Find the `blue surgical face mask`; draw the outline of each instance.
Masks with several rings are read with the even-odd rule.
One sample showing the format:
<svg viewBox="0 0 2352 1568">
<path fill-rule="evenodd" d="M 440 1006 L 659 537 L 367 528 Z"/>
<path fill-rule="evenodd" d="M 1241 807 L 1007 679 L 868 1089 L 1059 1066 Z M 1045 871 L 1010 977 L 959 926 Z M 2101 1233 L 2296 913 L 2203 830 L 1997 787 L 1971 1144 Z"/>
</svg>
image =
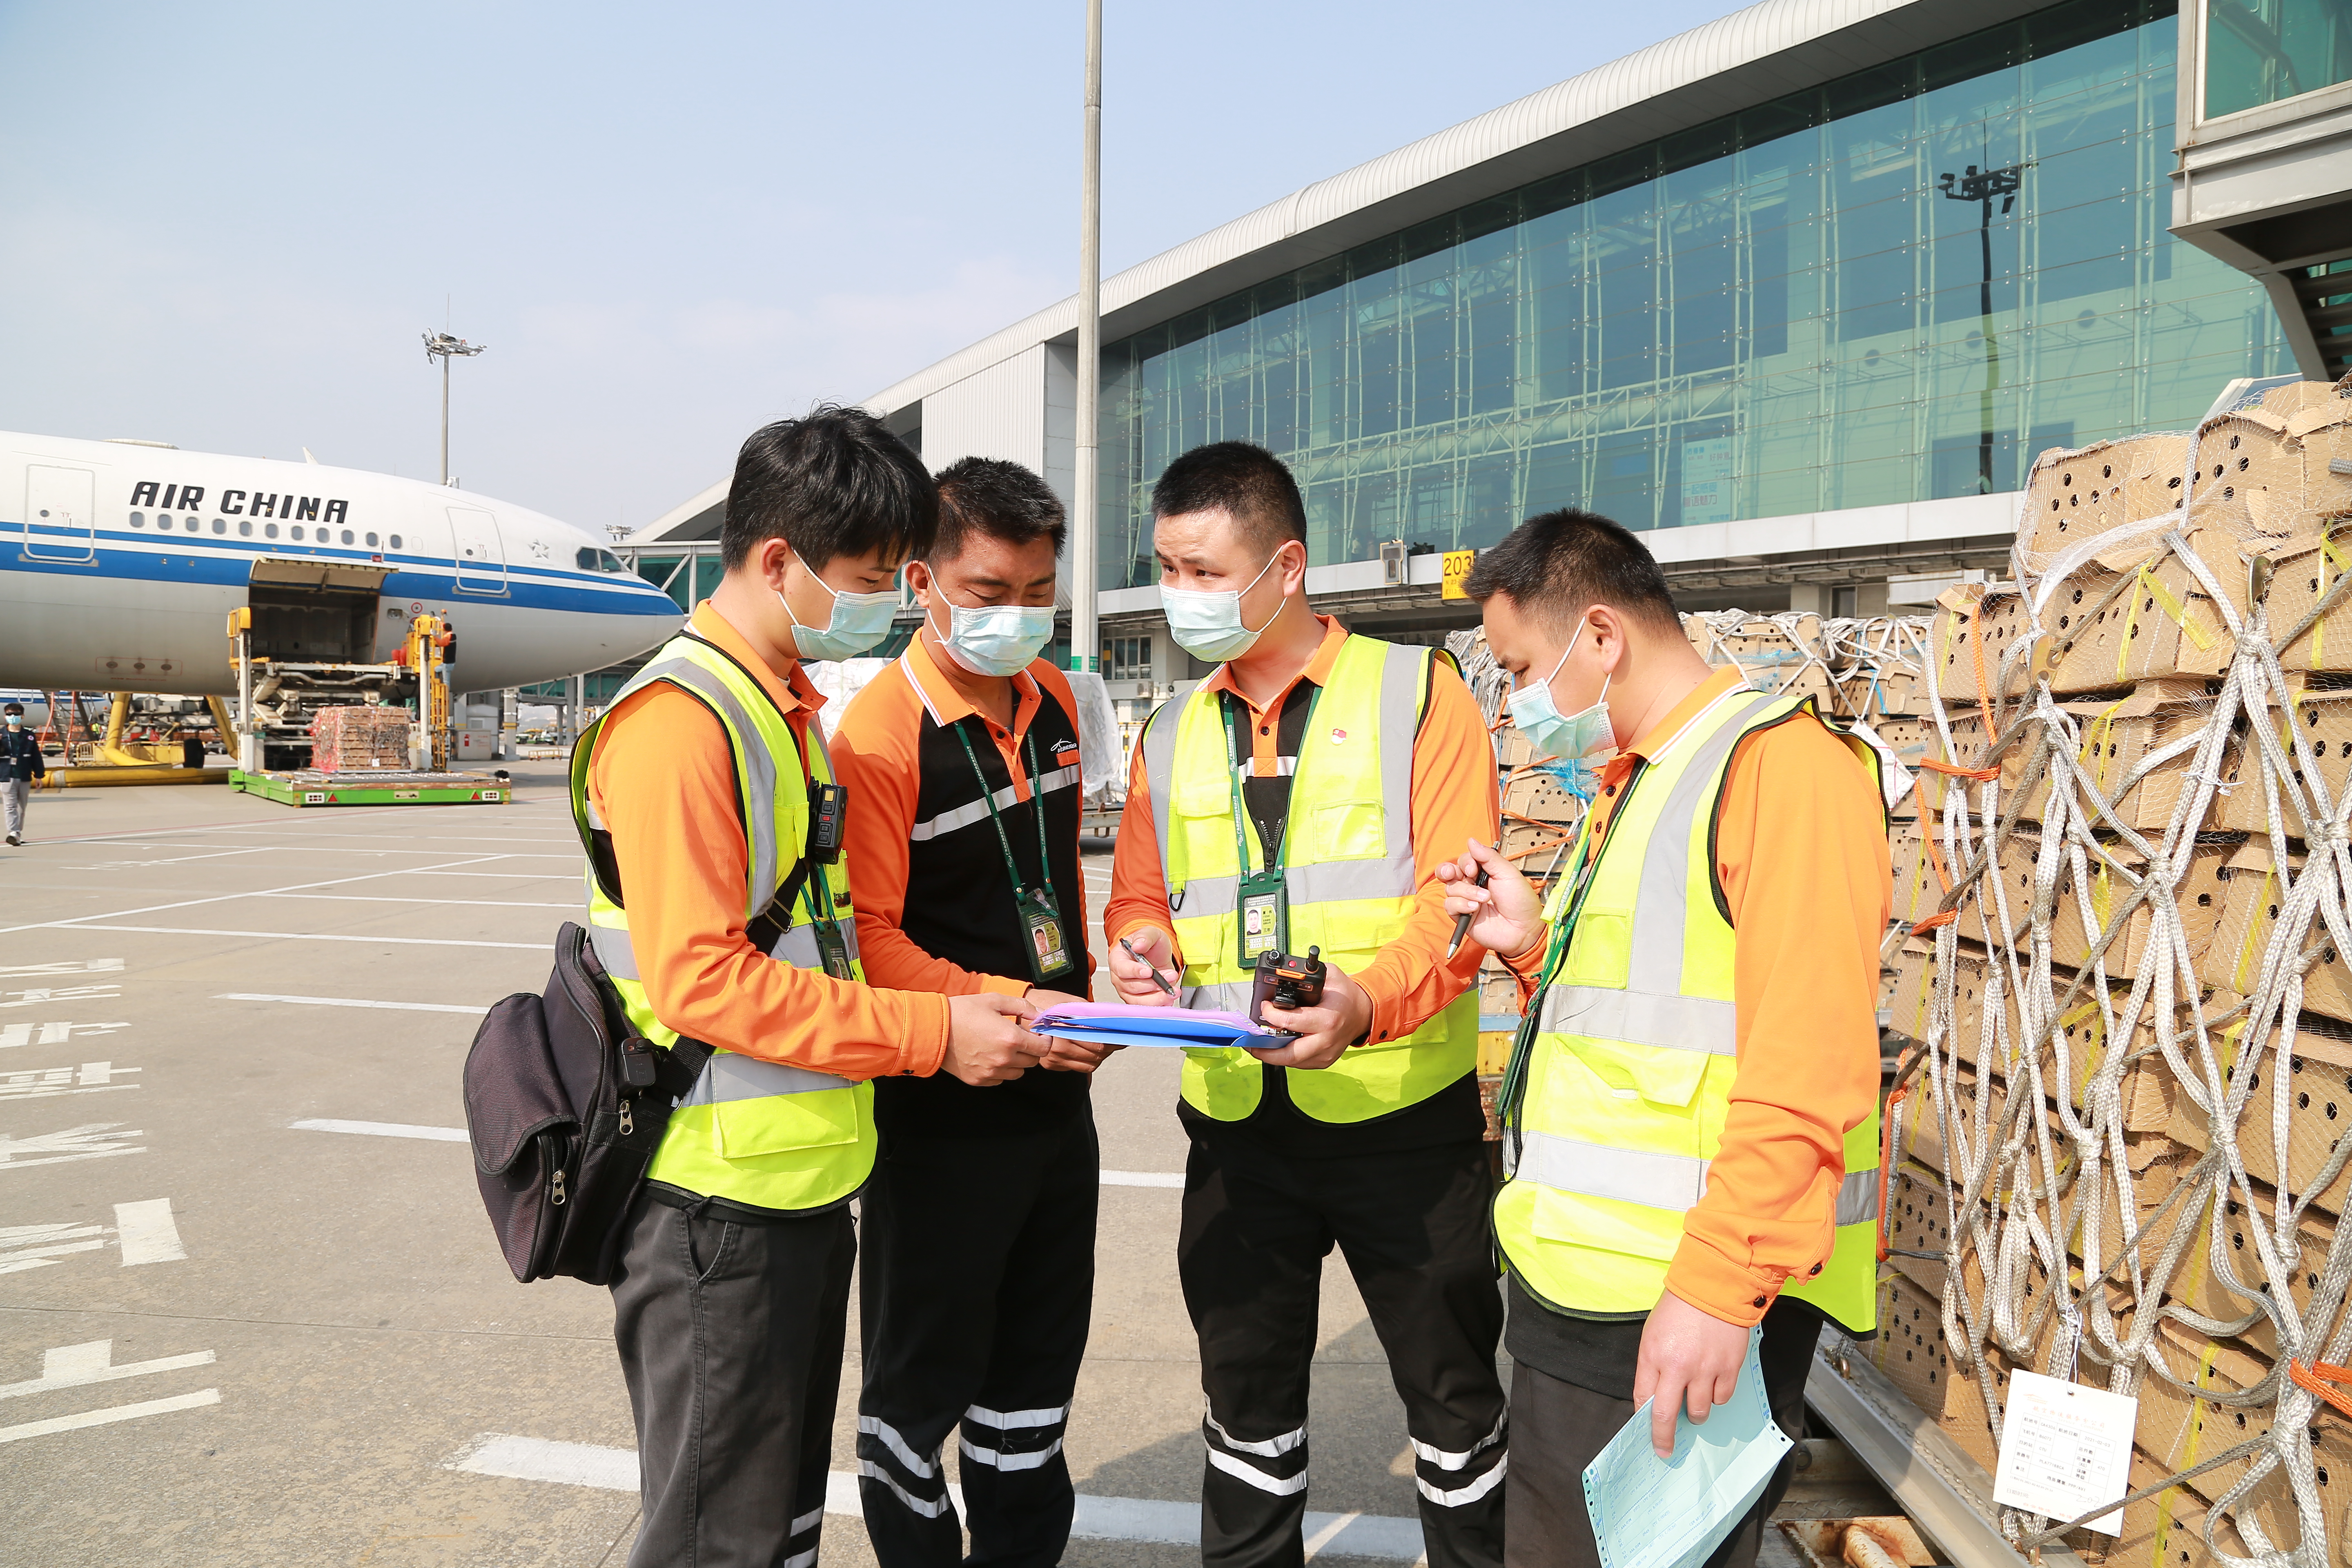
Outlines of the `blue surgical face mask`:
<svg viewBox="0 0 2352 1568">
<path fill-rule="evenodd" d="M 858 657 L 887 637 L 899 601 L 896 589 L 868 594 L 835 590 L 810 568 L 810 574 L 831 597 L 832 606 L 826 627 L 810 628 L 800 622 L 781 590 L 776 594 L 793 624 L 795 647 L 801 658 L 837 660 Z M 807 564 L 794 551 L 794 558 Z"/>
<path fill-rule="evenodd" d="M 982 676 L 1008 677 L 1028 668 L 1053 636 L 1055 606 L 992 605 L 967 607 L 947 600 L 934 581 L 935 590 L 950 611 L 949 629 L 939 639 L 950 659 L 968 671 Z"/>
<path fill-rule="evenodd" d="M 1254 629 L 1245 625 L 1239 604 L 1243 595 L 1263 579 L 1279 557 L 1279 551 L 1250 583 L 1240 590 L 1211 591 L 1160 587 L 1163 609 L 1173 640 L 1197 659 L 1222 663 L 1247 652 L 1265 628 L 1265 625 Z"/>
<path fill-rule="evenodd" d="M 1581 626 L 1551 673 L 1540 681 L 1521 684 L 1510 693 L 1507 705 L 1515 726 L 1524 733 L 1539 754 L 1549 753 L 1566 763 L 1585 763 L 1589 772 L 1617 751 L 1606 699 L 1609 678 L 1605 677 L 1601 696 L 1593 704 L 1573 715 L 1561 715 L 1549 688 L 1585 629 Z M 1575 792 L 1577 783 L 1556 773 L 1565 786 Z"/>
</svg>

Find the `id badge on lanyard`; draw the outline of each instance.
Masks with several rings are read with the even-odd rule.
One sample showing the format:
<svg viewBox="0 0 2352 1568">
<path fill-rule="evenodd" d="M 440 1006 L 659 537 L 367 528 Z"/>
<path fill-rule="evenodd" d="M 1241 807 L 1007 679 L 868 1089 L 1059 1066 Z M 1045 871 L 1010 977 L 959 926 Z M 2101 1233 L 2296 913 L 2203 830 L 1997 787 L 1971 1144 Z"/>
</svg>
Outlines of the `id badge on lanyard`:
<svg viewBox="0 0 2352 1568">
<path fill-rule="evenodd" d="M 1033 809 L 1038 838 L 1039 868 L 1045 886 L 1024 885 L 992 790 L 961 723 L 953 726 L 970 761 L 1000 844 L 1017 912 L 1023 921 L 1024 949 L 1035 983 L 1069 978 L 1077 971 L 1059 909 L 1050 892 L 1050 854 L 1042 800 L 1042 782 L 1037 773 L 1034 734 L 1024 737 Z"/>
<path fill-rule="evenodd" d="M 1239 882 L 1237 891 L 1238 962 L 1244 969 L 1254 968 L 1260 954 L 1288 952 L 1288 895 L 1284 860 L 1289 815 L 1286 810 L 1282 838 L 1266 849 L 1265 868 L 1251 872 L 1245 825 L 1247 817 L 1241 784 L 1241 764 L 1229 710 L 1221 705 L 1220 717 L 1226 744 Z M 1306 732 L 1312 733 L 1313 706 L 1319 699 L 1320 688 L 1311 689 Z"/>
<path fill-rule="evenodd" d="M 845 935 L 837 919 L 823 919 L 813 921 L 814 931 L 824 971 L 830 977 L 844 981 L 856 979 Z"/>
</svg>

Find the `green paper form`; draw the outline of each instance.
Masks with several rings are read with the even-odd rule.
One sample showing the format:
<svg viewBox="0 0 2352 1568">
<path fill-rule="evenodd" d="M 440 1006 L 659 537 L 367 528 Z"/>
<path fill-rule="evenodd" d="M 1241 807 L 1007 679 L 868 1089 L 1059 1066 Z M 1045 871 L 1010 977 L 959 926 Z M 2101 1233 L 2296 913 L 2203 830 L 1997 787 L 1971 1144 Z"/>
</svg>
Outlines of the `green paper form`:
<svg viewBox="0 0 2352 1568">
<path fill-rule="evenodd" d="M 1673 1458 L 1660 1461 L 1651 1444 L 1651 1403 L 1644 1404 L 1582 1473 L 1588 1508 L 1604 1568 L 1698 1568 L 1753 1506 L 1792 1441 L 1773 1422 L 1762 1384 L 1759 1360 L 1760 1329 L 1751 1329 L 1747 1354 L 1731 1401 L 1712 1410 L 1703 1426 L 1678 1411 Z"/>
</svg>

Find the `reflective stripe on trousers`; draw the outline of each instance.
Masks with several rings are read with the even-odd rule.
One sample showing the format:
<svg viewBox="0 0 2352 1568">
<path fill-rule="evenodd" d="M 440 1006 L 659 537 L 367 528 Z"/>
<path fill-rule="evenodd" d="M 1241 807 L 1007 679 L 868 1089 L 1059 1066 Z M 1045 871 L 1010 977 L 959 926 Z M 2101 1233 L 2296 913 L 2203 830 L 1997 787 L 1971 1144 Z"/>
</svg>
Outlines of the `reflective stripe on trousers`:
<svg viewBox="0 0 2352 1568">
<path fill-rule="evenodd" d="M 965 1410 L 958 1447 L 966 1459 L 1006 1472 L 1041 1468 L 1062 1451 L 1069 1405 L 1058 1408 L 1001 1412 L 975 1405 Z M 1033 1433 L 1028 1441 L 1050 1435 L 1050 1440 L 1041 1449 L 1008 1446 Z M 975 1429 L 982 1433 L 982 1442 L 973 1442 Z"/>
</svg>

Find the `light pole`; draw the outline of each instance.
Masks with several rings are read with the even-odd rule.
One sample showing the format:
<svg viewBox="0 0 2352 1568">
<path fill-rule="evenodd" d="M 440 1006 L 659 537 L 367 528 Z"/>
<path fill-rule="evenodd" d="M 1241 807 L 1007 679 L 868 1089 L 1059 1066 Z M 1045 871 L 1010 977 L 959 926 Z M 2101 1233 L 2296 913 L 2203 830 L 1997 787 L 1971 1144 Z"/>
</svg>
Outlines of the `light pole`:
<svg viewBox="0 0 2352 1568">
<path fill-rule="evenodd" d="M 1097 668 L 1099 642 L 1097 610 L 1098 500 L 1099 278 L 1101 92 L 1101 0 L 1087 0 L 1087 46 L 1083 95 L 1083 137 L 1079 304 L 1074 445 L 1071 669 L 1083 671 Z"/>
<path fill-rule="evenodd" d="M 441 428 L 440 482 L 446 489 L 450 479 L 448 445 L 450 385 L 449 366 L 452 357 L 470 357 L 483 353 L 486 345 L 470 343 L 444 331 L 422 333 L 428 362 L 437 357 L 444 373 L 444 394 Z"/>
<path fill-rule="evenodd" d="M 1940 192 L 1948 199 L 1980 203 L 1980 243 L 1982 260 L 1980 303 L 1980 331 L 1986 343 L 1987 374 L 1980 405 L 1979 494 L 1994 493 L 1993 458 L 1995 396 L 2000 373 L 1999 353 L 1993 324 L 1990 228 L 1994 197 L 2000 197 L 2003 216 L 2011 210 L 2015 195 L 2021 188 L 2022 165 L 1981 170 L 1976 165 L 1968 165 L 1962 176 L 1946 173 L 1939 176 Z"/>
</svg>

